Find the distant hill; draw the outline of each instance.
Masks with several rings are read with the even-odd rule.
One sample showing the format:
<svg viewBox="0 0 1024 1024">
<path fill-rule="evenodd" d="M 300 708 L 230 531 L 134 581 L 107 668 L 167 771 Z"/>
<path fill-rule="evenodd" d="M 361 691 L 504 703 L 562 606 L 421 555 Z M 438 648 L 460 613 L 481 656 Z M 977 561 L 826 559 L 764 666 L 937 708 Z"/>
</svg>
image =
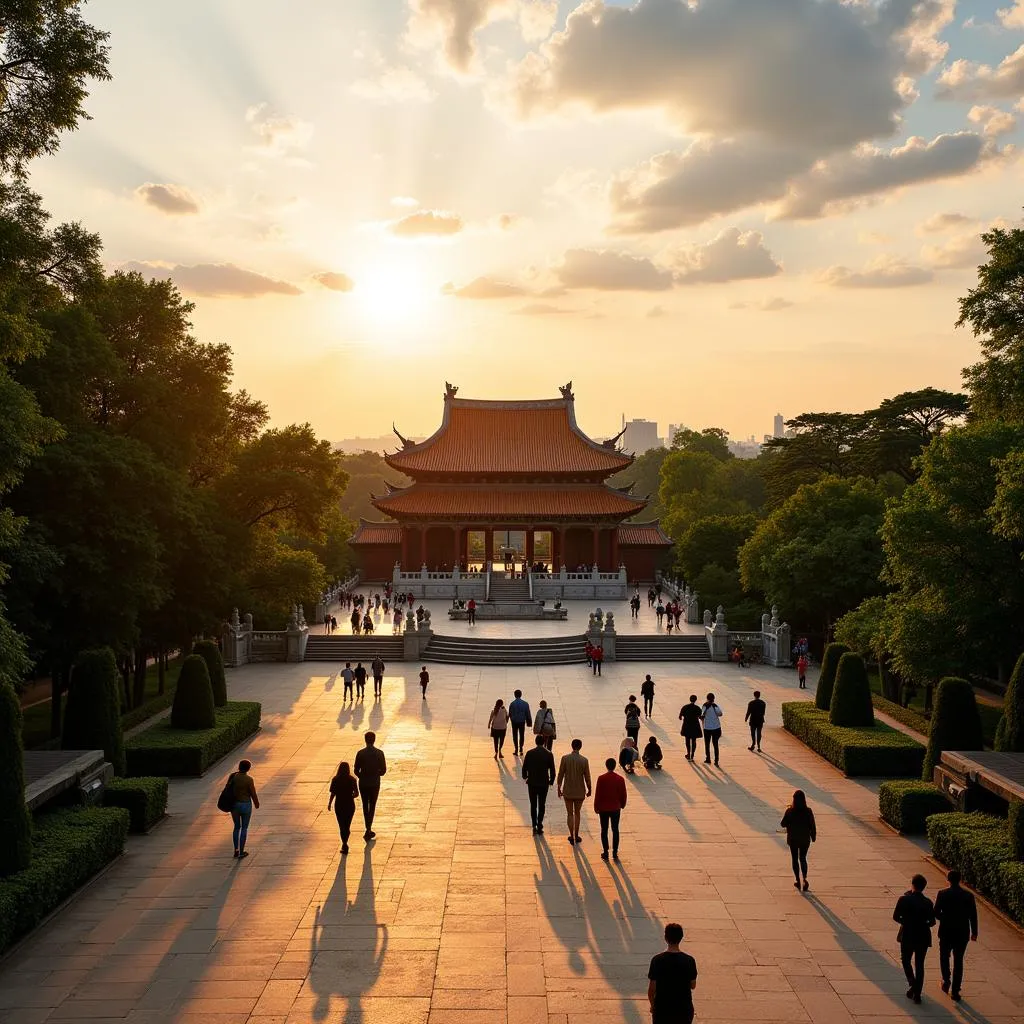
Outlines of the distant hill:
<svg viewBox="0 0 1024 1024">
<path fill-rule="evenodd" d="M 387 481 L 396 486 L 406 486 L 412 482 L 409 478 L 388 468 L 380 454 L 369 449 L 358 454 L 345 454 L 343 461 L 344 468 L 350 475 L 349 483 L 339 505 L 345 516 L 356 523 L 360 517 L 372 520 L 382 521 L 388 518 L 370 504 L 371 495 L 382 496 L 387 493 Z"/>
</svg>

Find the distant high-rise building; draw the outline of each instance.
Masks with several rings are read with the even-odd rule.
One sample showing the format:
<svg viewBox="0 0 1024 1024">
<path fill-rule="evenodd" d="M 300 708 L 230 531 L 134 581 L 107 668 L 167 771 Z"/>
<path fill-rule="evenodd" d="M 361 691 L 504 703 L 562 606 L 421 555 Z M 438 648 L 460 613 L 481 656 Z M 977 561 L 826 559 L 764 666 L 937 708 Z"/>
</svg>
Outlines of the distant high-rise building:
<svg viewBox="0 0 1024 1024">
<path fill-rule="evenodd" d="M 680 422 L 681 423 L 671 423 L 668 425 L 668 429 L 665 440 L 666 447 L 671 447 L 678 432 L 687 429 L 686 425 Z"/>
<path fill-rule="evenodd" d="M 621 441 L 622 450 L 639 456 L 651 449 L 661 447 L 661 440 L 658 436 L 657 423 L 643 418 L 625 421 L 625 432 Z"/>
<path fill-rule="evenodd" d="M 774 415 L 773 428 L 773 438 L 780 438 L 784 436 L 784 417 L 780 412 Z"/>
</svg>

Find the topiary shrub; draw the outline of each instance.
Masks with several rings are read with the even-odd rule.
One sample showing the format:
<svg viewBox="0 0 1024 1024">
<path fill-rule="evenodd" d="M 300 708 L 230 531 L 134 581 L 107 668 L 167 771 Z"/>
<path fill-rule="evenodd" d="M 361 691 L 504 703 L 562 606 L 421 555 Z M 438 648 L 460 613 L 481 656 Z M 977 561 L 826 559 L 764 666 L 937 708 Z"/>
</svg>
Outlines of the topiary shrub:
<svg viewBox="0 0 1024 1024">
<path fill-rule="evenodd" d="M 83 652 L 74 663 L 64 716 L 61 744 L 63 750 L 103 750 L 106 760 L 110 762 L 116 775 L 125 775 L 125 759 L 123 735 L 120 714 L 120 698 L 119 675 L 113 652 L 108 647 Z"/>
<path fill-rule="evenodd" d="M 994 749 L 1001 752 L 1024 752 L 1024 654 L 1022 654 L 1016 664 L 1004 697 L 1003 715 L 998 725 L 995 738 Z"/>
<path fill-rule="evenodd" d="M 216 726 L 214 698 L 208 669 L 205 660 L 199 655 L 191 655 L 183 659 L 171 712 L 171 724 L 174 728 L 189 730 L 211 729 Z"/>
<path fill-rule="evenodd" d="M 933 770 L 944 750 L 980 751 L 984 749 L 982 725 L 973 688 L 966 679 L 955 677 L 946 677 L 941 680 L 938 686 L 930 724 L 928 747 L 921 776 L 926 783 L 932 780 Z"/>
<path fill-rule="evenodd" d="M 923 834 L 926 830 L 926 819 L 933 814 L 950 812 L 954 809 L 941 790 L 935 784 L 913 780 L 884 781 L 879 788 L 879 810 L 881 818 L 899 831 L 908 834 Z"/>
<path fill-rule="evenodd" d="M 1024 802 L 1013 800 L 1009 806 L 1008 821 L 1010 829 L 1011 852 L 1014 860 L 1024 861 Z"/>
<path fill-rule="evenodd" d="M 870 687 L 865 662 L 860 655 L 850 652 L 842 654 L 836 675 L 829 712 L 829 719 L 832 725 L 848 727 L 865 727 L 874 725 L 874 718 Z"/>
<path fill-rule="evenodd" d="M 215 707 L 224 707 L 227 702 L 227 695 L 226 680 L 223 659 L 219 648 L 215 641 L 209 640 L 201 640 L 194 645 L 192 653 L 201 656 L 206 663 L 210 678 L 214 699 Z"/>
<path fill-rule="evenodd" d="M 837 670 L 841 657 L 850 650 L 844 643 L 831 643 L 825 646 L 815 697 L 815 703 L 818 708 L 825 711 L 830 710 Z"/>
<path fill-rule="evenodd" d="M 108 807 L 120 807 L 128 810 L 130 817 L 130 831 L 137 833 L 145 833 L 155 824 L 163 818 L 166 811 L 169 787 L 167 777 L 138 777 L 134 778 L 111 780 L 104 789 L 104 805 Z"/>
<path fill-rule="evenodd" d="M 0 776 L 0 878 L 28 868 L 31 859 L 32 839 L 31 821 L 25 803 L 22 734 L 22 715 L 19 701 L 12 686 L 0 680 Z"/>
</svg>

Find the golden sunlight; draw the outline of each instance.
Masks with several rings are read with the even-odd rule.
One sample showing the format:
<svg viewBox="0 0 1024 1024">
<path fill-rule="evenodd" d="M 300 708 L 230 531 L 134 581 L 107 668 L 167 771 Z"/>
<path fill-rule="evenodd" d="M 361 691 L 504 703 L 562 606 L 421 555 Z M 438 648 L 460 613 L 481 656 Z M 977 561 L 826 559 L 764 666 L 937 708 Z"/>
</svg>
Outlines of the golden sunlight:
<svg viewBox="0 0 1024 1024">
<path fill-rule="evenodd" d="M 368 326 L 395 328 L 422 326 L 424 320 L 433 316 L 439 295 L 437 287 L 430 284 L 419 266 L 409 260 L 390 259 L 368 266 L 360 272 L 352 293 L 361 317 Z"/>
</svg>

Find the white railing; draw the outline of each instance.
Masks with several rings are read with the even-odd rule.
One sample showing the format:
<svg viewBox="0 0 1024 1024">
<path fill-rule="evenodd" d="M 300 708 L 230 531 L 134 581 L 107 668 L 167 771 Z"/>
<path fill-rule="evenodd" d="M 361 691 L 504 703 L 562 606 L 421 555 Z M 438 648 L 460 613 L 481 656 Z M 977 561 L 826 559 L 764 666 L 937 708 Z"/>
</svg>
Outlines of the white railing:
<svg viewBox="0 0 1024 1024">
<path fill-rule="evenodd" d="M 527 569 L 525 574 L 527 578 L 528 582 L 529 590 L 529 594 L 530 600 L 533 600 L 534 595 L 533 580 L 533 574 L 532 570 Z"/>
</svg>

